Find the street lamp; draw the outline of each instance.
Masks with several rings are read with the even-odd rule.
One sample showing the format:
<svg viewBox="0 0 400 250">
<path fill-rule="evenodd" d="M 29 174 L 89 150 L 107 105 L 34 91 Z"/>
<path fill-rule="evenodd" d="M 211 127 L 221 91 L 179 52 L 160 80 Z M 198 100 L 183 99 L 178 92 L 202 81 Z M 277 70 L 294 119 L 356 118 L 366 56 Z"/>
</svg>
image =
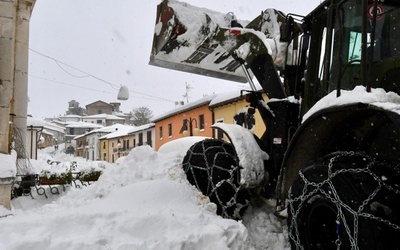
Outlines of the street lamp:
<svg viewBox="0 0 400 250">
<path fill-rule="evenodd" d="M 121 86 L 118 93 L 117 98 L 119 100 L 128 100 L 129 98 L 129 91 L 127 87 L 125 86 Z"/>
<path fill-rule="evenodd" d="M 86 155 L 86 161 L 88 161 L 89 157 L 89 149 L 88 142 L 86 142 L 85 149 L 86 153 L 85 151 Z"/>
<path fill-rule="evenodd" d="M 191 118 L 191 116 L 189 119 L 185 119 L 183 122 L 182 129 L 181 127 L 181 132 L 186 138 L 186 136 L 190 136 L 197 135 L 199 132 L 200 131 L 197 125 L 197 121 L 195 118 Z M 193 122 L 195 122 L 195 126 L 193 129 Z M 188 129 L 189 127 L 189 131 Z"/>
</svg>

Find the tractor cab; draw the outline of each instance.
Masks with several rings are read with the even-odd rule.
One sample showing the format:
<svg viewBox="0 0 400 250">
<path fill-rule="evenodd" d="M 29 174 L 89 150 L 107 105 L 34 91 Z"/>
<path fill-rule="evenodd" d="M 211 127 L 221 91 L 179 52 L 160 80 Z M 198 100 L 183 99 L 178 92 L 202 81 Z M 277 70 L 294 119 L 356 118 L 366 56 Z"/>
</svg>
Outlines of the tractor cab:
<svg viewBox="0 0 400 250">
<path fill-rule="evenodd" d="M 368 92 L 371 88 L 382 88 L 388 91 L 400 93 L 400 5 L 398 1 L 391 0 L 379 1 L 347 0 L 341 1 L 326 1 L 305 18 L 305 27 L 309 27 L 312 35 L 304 93 L 303 114 L 321 98 L 334 90 L 338 90 L 336 95 L 340 96 L 340 90 L 351 90 L 358 85 L 364 85 Z"/>
</svg>

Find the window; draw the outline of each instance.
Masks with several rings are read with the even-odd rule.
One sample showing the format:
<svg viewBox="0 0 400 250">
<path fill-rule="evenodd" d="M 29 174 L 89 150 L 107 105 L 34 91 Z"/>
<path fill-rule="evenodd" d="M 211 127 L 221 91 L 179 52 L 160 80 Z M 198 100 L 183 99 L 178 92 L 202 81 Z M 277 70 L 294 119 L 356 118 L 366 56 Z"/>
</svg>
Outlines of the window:
<svg viewBox="0 0 400 250">
<path fill-rule="evenodd" d="M 222 131 L 220 129 L 216 129 L 216 138 L 219 139 L 223 139 L 224 135 Z M 215 122 L 219 123 L 223 123 L 225 121 L 222 119 L 220 119 Z"/>
<path fill-rule="evenodd" d="M 114 148 L 114 142 L 112 142 L 112 148 Z"/>
<path fill-rule="evenodd" d="M 147 134 L 147 145 L 152 146 L 152 135 L 151 131 L 148 131 Z"/>
<path fill-rule="evenodd" d="M 205 126 L 204 121 L 204 115 L 202 114 L 203 115 L 199 115 L 199 128 L 200 130 L 204 130 Z"/>
<path fill-rule="evenodd" d="M 183 133 L 183 131 L 188 131 L 189 130 L 188 127 L 189 122 L 188 119 L 184 119 L 183 122 L 182 127 L 180 131 L 180 133 Z"/>
<path fill-rule="evenodd" d="M 103 149 L 106 149 L 106 142 L 104 140 L 103 145 Z"/>
<path fill-rule="evenodd" d="M 139 136 L 139 146 L 143 145 L 143 133 L 141 133 L 137 136 Z"/>
<path fill-rule="evenodd" d="M 362 37 L 361 32 L 358 32 L 350 31 L 349 45 L 347 62 L 354 61 L 356 62 L 354 63 L 360 64 L 361 56 L 361 39 Z M 368 37 L 368 43 L 370 43 L 369 35 Z"/>
<path fill-rule="evenodd" d="M 96 123 L 98 124 L 102 124 L 102 120 L 97 120 Z"/>
<path fill-rule="evenodd" d="M 103 160 L 106 161 L 106 153 L 103 153 Z"/>
<path fill-rule="evenodd" d="M 162 139 L 163 137 L 163 127 L 159 127 L 159 138 Z"/>
<path fill-rule="evenodd" d="M 168 136 L 171 137 L 172 137 L 172 124 L 170 124 L 172 123 L 168 124 Z"/>
<path fill-rule="evenodd" d="M 124 140 L 124 150 L 129 150 L 129 140 Z"/>
</svg>

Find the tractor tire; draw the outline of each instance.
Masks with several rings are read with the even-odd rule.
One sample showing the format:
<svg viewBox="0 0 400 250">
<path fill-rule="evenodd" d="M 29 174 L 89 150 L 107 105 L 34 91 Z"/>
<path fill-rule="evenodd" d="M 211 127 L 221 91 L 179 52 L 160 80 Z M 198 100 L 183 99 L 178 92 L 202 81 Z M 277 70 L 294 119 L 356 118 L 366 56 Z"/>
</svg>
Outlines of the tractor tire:
<svg viewBox="0 0 400 250">
<path fill-rule="evenodd" d="M 316 161 L 302 170 L 289 191 L 288 206 L 288 219 L 289 237 L 292 249 L 400 249 L 400 192 L 399 188 L 400 180 L 400 169 L 376 160 L 364 153 L 346 152 L 336 152 Z"/>
<path fill-rule="evenodd" d="M 251 195 L 250 191 L 240 186 L 240 172 L 239 161 L 234 148 L 232 144 L 221 140 L 213 139 L 206 139 L 196 143 L 189 149 L 184 158 L 182 163 L 185 174 L 186 172 L 187 180 L 205 195 L 209 197 L 210 201 L 216 204 L 217 208 L 217 214 L 225 218 L 240 220 L 249 205 Z"/>
</svg>

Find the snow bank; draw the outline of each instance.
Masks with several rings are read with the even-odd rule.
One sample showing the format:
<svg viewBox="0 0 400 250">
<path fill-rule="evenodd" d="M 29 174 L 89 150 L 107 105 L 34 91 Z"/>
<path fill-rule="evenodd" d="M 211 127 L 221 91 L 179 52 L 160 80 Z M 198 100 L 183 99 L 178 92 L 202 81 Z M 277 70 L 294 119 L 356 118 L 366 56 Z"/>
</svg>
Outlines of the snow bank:
<svg viewBox="0 0 400 250">
<path fill-rule="evenodd" d="M 188 137 L 180 138 L 165 144 L 160 147 L 158 151 L 160 153 L 176 153 L 181 155 L 184 156 L 190 147 L 196 143 L 209 137 L 195 136 L 190 136 Z"/>
<path fill-rule="evenodd" d="M 168 150 L 160 153 L 147 146 L 137 147 L 119 164 L 105 164 L 103 172 L 98 181 L 89 186 L 80 188 L 69 187 L 59 195 L 49 195 L 48 199 L 33 192 L 34 200 L 28 196 L 12 199 L 12 211 L 0 209 L 0 249 L 15 250 L 24 248 L 35 249 L 156 249 L 164 250 L 177 249 L 288 249 L 287 236 L 284 229 L 284 221 L 280 221 L 265 208 L 251 209 L 244 222 L 225 219 L 215 214 L 216 206 L 212 203 L 188 182 L 181 166 L 183 151 L 181 146 L 170 145 Z M 89 167 L 99 162 L 91 162 L 81 158 L 74 158 L 63 153 L 40 150 L 38 161 L 31 161 L 36 168 L 47 167 L 46 159 L 68 162 L 76 161 L 79 167 Z M 272 233 L 266 235 L 267 230 Z"/>
<path fill-rule="evenodd" d="M 0 153 L 0 160 L 1 164 L 0 171 L 0 178 L 6 178 L 15 177 L 16 175 L 16 168 L 17 154 L 13 149 L 10 155 Z"/>
<path fill-rule="evenodd" d="M 220 218 L 215 218 L 214 213 L 204 214 L 192 190 L 185 188 L 184 184 L 177 182 L 165 180 L 157 180 L 137 183 L 114 190 L 102 199 L 93 200 L 82 205 L 76 202 L 77 207 L 63 203 L 68 210 L 63 209 L 55 204 L 51 205 L 51 211 L 46 209 L 43 213 L 9 217 L 0 222 L 2 229 L 0 248 L 5 249 L 21 249 L 28 245 L 32 249 L 178 249 L 219 249 L 240 248 L 237 241 L 232 240 L 238 237 L 243 238 L 247 235 L 242 225 Z M 19 229 L 13 232 L 8 229 Z"/>
</svg>

